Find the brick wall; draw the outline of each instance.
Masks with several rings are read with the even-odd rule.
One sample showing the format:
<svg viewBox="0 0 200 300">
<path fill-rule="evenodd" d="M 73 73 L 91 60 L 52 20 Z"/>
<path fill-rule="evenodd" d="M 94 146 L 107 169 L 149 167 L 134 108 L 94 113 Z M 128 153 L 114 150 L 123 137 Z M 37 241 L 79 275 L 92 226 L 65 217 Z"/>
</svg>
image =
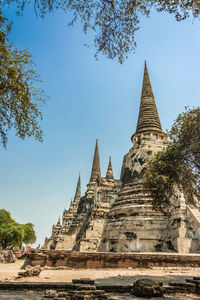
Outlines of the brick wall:
<svg viewBox="0 0 200 300">
<path fill-rule="evenodd" d="M 200 254 L 191 254 L 183 255 L 185 254 L 151 253 L 93 253 L 75 252 L 60 250 L 45 250 L 37 252 L 33 252 L 27 255 L 27 259 L 26 263 L 34 266 L 37 265 L 55 267 L 62 266 L 74 268 L 112 268 L 145 267 L 155 266 L 164 267 L 174 267 L 178 266 L 187 267 L 200 267 Z"/>
</svg>

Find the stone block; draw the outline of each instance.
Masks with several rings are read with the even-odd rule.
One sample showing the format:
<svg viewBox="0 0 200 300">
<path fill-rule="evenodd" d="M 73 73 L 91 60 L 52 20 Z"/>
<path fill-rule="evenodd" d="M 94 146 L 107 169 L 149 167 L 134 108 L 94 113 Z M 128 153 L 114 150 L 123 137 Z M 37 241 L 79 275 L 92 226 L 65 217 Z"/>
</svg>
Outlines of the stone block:
<svg viewBox="0 0 200 300">
<path fill-rule="evenodd" d="M 176 251 L 180 253 L 190 253 L 191 251 L 192 243 L 192 239 L 188 238 L 182 238 L 178 237 L 178 238 L 174 240 L 173 244 Z"/>
</svg>

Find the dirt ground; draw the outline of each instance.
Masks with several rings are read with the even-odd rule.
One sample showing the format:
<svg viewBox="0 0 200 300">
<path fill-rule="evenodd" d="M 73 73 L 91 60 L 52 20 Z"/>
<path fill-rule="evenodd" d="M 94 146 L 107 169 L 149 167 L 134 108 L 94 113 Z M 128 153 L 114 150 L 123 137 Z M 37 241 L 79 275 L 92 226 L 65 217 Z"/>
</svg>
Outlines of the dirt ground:
<svg viewBox="0 0 200 300">
<path fill-rule="evenodd" d="M 47 269 L 43 270 L 38 277 L 34 277 L 19 279 L 16 281 L 32 282 L 70 282 L 74 279 L 85 278 L 89 278 L 94 279 L 96 283 L 108 285 L 113 284 L 131 284 L 139 278 L 146 277 L 157 280 L 166 284 L 170 281 L 177 282 L 185 282 L 185 278 L 191 278 L 194 276 L 200 276 L 200 272 L 199 268 L 182 268 L 178 267 L 168 268 L 152 267 L 154 268 L 144 268 L 112 269 L 67 269 L 63 270 Z M 23 260 L 19 260 L 14 263 L 8 264 L 0 264 L 0 281 L 14 281 L 24 262 Z M 20 292 L 0 291 L 0 299 L 5 300 L 42 300 L 45 298 L 38 294 L 33 294 Z M 168 296 L 156 299 L 161 300 L 165 299 L 168 300 L 200 300 L 200 296 L 188 295 L 186 296 L 180 295 Z M 118 300 L 136 300 L 143 299 L 127 295 L 117 295 L 112 298 Z"/>
<path fill-rule="evenodd" d="M 173 267 L 169 268 L 163 267 L 154 267 L 152 268 L 139 268 L 117 269 L 76 269 L 54 270 L 50 269 L 42 271 L 38 277 L 34 277 L 19 279 L 16 281 L 37 282 L 70 282 L 74 279 L 85 278 L 89 278 L 94 279 L 97 283 L 106 284 L 131 284 L 137 279 L 143 277 L 148 277 L 166 283 L 170 281 L 179 282 L 184 282 L 186 278 L 191 278 L 194 276 L 200 276 L 200 272 L 199 268 L 187 268 Z M 19 260 L 14 263 L 8 264 L 0 264 L 0 281 L 13 281 L 25 261 Z"/>
</svg>

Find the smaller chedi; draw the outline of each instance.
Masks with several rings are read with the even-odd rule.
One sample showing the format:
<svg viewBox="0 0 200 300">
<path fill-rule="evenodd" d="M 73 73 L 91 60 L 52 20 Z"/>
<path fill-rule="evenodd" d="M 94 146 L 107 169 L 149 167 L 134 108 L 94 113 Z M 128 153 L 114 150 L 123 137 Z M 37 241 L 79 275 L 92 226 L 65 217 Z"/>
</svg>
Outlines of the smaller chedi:
<svg viewBox="0 0 200 300">
<path fill-rule="evenodd" d="M 111 160 L 111 156 L 109 159 L 108 169 L 105 177 L 101 177 L 101 172 L 99 155 L 98 144 L 98 140 L 96 140 L 92 169 L 89 183 L 87 185 L 87 190 L 84 196 L 81 198 L 81 178 L 79 173 L 79 175 L 75 195 L 73 200 L 72 200 L 68 210 L 64 210 L 62 217 L 62 223 L 59 217 L 57 224 L 52 226 L 52 236 L 48 239 L 46 238 L 43 249 L 61 249 L 77 251 L 97 251 L 101 242 L 105 221 L 110 210 L 110 206 L 114 201 L 120 189 L 121 184 L 120 180 L 114 179 Z"/>
<path fill-rule="evenodd" d="M 71 202 L 69 209 L 63 211 L 62 220 L 58 220 L 57 224 L 52 226 L 52 234 L 50 238 L 46 238 L 42 248 L 47 249 L 66 250 L 86 252 L 167 252 L 174 251 L 182 253 L 196 252 L 200 252 L 200 210 L 186 204 L 183 194 L 177 190 L 177 194 L 170 201 L 171 205 L 166 214 L 153 210 L 150 194 L 143 186 L 143 177 L 148 160 L 152 158 L 154 154 L 165 149 L 168 143 L 167 136 L 162 129 L 147 68 L 145 61 L 144 75 L 138 120 L 136 130 L 131 139 L 133 145 L 123 159 L 120 179 L 115 179 L 110 158 L 105 178 L 101 174 L 98 144 L 98 140 L 96 143 L 92 167 L 91 175 L 85 195 L 81 197 L 81 179 L 79 175 L 77 186 L 74 198 Z"/>
</svg>

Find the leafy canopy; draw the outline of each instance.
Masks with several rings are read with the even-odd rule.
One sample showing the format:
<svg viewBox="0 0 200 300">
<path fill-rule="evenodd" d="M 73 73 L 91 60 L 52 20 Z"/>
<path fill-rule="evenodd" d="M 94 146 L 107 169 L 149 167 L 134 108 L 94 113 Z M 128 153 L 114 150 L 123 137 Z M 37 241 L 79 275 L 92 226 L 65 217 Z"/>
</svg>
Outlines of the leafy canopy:
<svg viewBox="0 0 200 300">
<path fill-rule="evenodd" d="M 35 69 L 31 54 L 28 51 L 16 49 L 13 45 L 8 43 L 8 36 L 10 29 L 10 25 L 7 20 L 2 15 L 0 10 L 0 87 L 0 141 L 5 149 L 6 148 L 8 132 L 11 128 L 14 128 L 17 136 L 23 139 L 27 136 L 33 136 L 37 140 L 42 141 L 42 131 L 37 121 L 42 119 L 42 106 L 45 102 L 46 98 L 44 92 L 37 87 L 40 82 L 40 78 Z"/>
<path fill-rule="evenodd" d="M 135 36 L 136 31 L 139 29 L 139 23 L 141 15 L 149 16 L 152 9 L 153 8 L 160 12 L 164 11 L 174 15 L 177 21 L 180 21 L 185 19 L 192 15 L 195 18 L 199 18 L 200 12 L 200 0 L 128 0 L 47 0 L 33 0 L 34 8 L 37 14 L 43 17 L 50 12 L 57 9 L 61 9 L 67 13 L 72 13 L 73 18 L 69 25 L 73 25 L 77 20 L 81 21 L 84 33 L 87 33 L 88 29 L 91 29 L 95 32 L 94 43 L 97 50 L 95 56 L 101 53 L 105 55 L 109 58 L 113 58 L 117 57 L 121 64 L 131 51 L 133 51 L 136 47 Z M 30 2 L 29 0 L 0 0 L 1 5 L 16 3 L 18 7 L 18 14 L 21 14 L 26 4 Z"/>
<path fill-rule="evenodd" d="M 195 204 L 197 200 L 200 200 L 200 108 L 190 109 L 186 108 L 187 110 L 178 116 L 168 134 L 172 143 L 167 147 L 165 151 L 158 152 L 148 164 L 144 177 L 144 184 L 149 190 L 153 199 L 153 207 L 156 209 L 163 210 L 170 205 L 170 196 L 175 195 L 177 187 L 183 192 L 187 202 L 190 203 Z"/>
<path fill-rule="evenodd" d="M 9 247 L 18 247 L 22 245 L 22 243 L 28 244 L 28 243 L 32 244 L 36 241 L 36 237 L 33 224 L 32 223 L 22 224 L 17 223 L 11 216 L 9 212 L 1 208 L 0 213 L 0 246 L 4 249 L 8 248 Z"/>
</svg>

